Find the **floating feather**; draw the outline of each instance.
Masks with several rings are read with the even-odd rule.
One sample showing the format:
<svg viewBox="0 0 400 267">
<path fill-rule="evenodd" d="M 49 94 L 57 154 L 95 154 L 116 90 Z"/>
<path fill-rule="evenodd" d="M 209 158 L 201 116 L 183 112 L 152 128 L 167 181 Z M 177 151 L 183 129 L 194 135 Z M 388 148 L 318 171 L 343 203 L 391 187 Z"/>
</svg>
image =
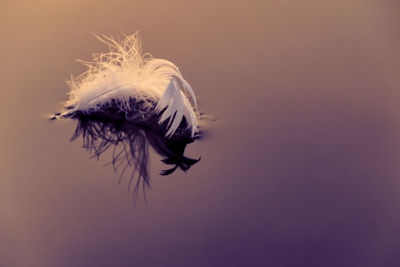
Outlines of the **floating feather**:
<svg viewBox="0 0 400 267">
<path fill-rule="evenodd" d="M 93 62 L 82 62 L 88 67 L 87 71 L 69 82 L 70 90 L 70 98 L 65 104 L 66 110 L 60 114 L 56 114 L 56 118 L 72 117 L 77 111 L 89 114 L 110 104 L 110 100 L 117 100 L 120 105 L 121 111 L 127 114 L 130 110 L 129 98 L 144 101 L 144 107 L 158 114 L 163 113 L 160 119 L 159 124 L 169 120 L 166 136 L 171 137 L 178 128 L 184 117 L 187 123 L 187 128 L 190 128 L 192 138 L 196 134 L 198 126 L 196 115 L 197 103 L 193 90 L 188 82 L 184 79 L 177 66 L 171 62 L 164 59 L 152 58 L 150 54 L 141 54 L 141 45 L 136 33 L 127 37 L 121 44 L 109 37 L 98 38 L 109 46 L 110 51 L 95 57 Z"/>
<path fill-rule="evenodd" d="M 133 173 L 138 170 L 138 183 L 142 179 L 149 186 L 149 179 L 147 169 L 147 161 L 148 157 L 147 148 L 149 143 L 163 158 L 163 162 L 167 164 L 175 164 L 173 168 L 162 172 L 163 175 L 170 174 L 178 167 L 185 171 L 198 161 L 183 156 L 184 150 L 187 144 L 193 142 L 199 135 L 197 115 L 197 104 L 195 95 L 191 86 L 183 77 L 177 66 L 168 60 L 154 58 L 148 53 L 142 54 L 140 41 L 137 34 L 128 36 L 120 43 L 109 37 L 103 36 L 100 40 L 108 45 L 110 51 L 94 57 L 92 62 L 81 61 L 88 67 L 86 72 L 68 82 L 70 88 L 69 99 L 65 104 L 63 111 L 54 115 L 51 119 L 61 119 L 70 118 L 78 120 L 78 125 L 72 140 L 82 135 L 85 147 L 97 157 L 112 145 L 117 146 L 122 143 L 123 151 L 118 153 L 114 150 L 112 164 L 117 168 L 121 158 L 125 158 L 125 165 L 123 173 L 128 166 L 134 167 Z"/>
</svg>

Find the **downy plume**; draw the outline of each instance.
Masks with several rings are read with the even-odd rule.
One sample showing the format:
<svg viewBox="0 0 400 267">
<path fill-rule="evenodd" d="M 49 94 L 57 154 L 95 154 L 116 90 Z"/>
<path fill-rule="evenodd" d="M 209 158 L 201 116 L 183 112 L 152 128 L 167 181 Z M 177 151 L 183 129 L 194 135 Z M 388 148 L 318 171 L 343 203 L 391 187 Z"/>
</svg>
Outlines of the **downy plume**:
<svg viewBox="0 0 400 267">
<path fill-rule="evenodd" d="M 187 144 L 191 143 L 200 136 L 198 120 L 201 116 L 197 111 L 197 102 L 192 88 L 179 71 L 178 67 L 168 60 L 153 58 L 149 53 L 142 54 L 141 45 L 137 34 L 128 36 L 120 43 L 109 37 L 103 36 L 100 40 L 109 46 L 109 51 L 95 56 L 91 62 L 81 61 L 88 68 L 86 72 L 68 82 L 70 88 L 69 100 L 65 102 L 63 111 L 54 115 L 51 119 L 76 119 L 78 123 L 71 141 L 81 136 L 83 140 L 83 146 L 96 158 L 113 146 L 112 163 L 114 170 L 121 169 L 120 179 L 129 167 L 133 169 L 130 176 L 128 190 L 136 173 L 135 193 L 139 187 L 143 187 L 143 193 L 146 187 L 150 187 L 150 179 L 148 171 L 148 150 L 149 146 L 162 157 L 162 162 L 173 167 L 159 173 L 164 176 L 170 174 L 178 168 L 185 171 L 200 160 L 187 157 L 183 154 Z"/>
<path fill-rule="evenodd" d="M 154 58 L 148 53 L 142 54 L 140 41 L 137 33 L 126 37 L 120 44 L 112 38 L 105 36 L 97 38 L 109 46 L 109 51 L 94 57 L 92 62 L 80 61 L 89 68 L 86 72 L 68 82 L 70 88 L 69 99 L 65 104 L 65 110 L 55 118 L 71 117 L 78 111 L 82 113 L 92 113 L 110 104 L 110 100 L 116 100 L 120 105 L 120 110 L 126 114 L 131 110 L 129 99 L 143 100 L 143 107 L 150 111 L 162 116 L 158 120 L 159 125 L 168 121 L 165 134 L 168 138 L 173 136 L 185 117 L 186 127 L 191 130 L 191 137 L 194 137 L 198 130 L 198 124 L 196 115 L 197 105 L 196 98 L 190 84 L 184 79 L 177 66 L 168 60 Z"/>
</svg>

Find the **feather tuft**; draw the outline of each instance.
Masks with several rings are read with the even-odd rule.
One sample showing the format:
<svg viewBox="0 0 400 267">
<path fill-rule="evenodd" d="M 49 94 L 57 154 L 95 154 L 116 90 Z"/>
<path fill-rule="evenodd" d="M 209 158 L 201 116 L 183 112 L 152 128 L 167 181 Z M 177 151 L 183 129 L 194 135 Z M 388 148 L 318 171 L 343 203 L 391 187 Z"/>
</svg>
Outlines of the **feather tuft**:
<svg viewBox="0 0 400 267">
<path fill-rule="evenodd" d="M 65 104 L 64 112 L 55 115 L 53 119 L 73 117 L 78 112 L 82 114 L 90 114 L 110 105 L 111 101 L 115 101 L 122 112 L 127 115 L 131 109 L 130 100 L 141 101 L 144 108 L 153 112 L 160 117 L 158 125 L 168 121 L 165 136 L 171 138 L 184 120 L 186 124 L 182 127 L 191 128 L 192 139 L 198 131 L 198 125 L 196 113 L 197 109 L 197 104 L 194 92 L 189 83 L 184 79 L 177 66 L 168 60 L 156 58 L 147 53 L 143 54 L 140 40 L 137 33 L 128 36 L 120 43 L 108 36 L 96 37 L 109 46 L 109 51 L 95 56 L 91 62 L 81 61 L 89 69 L 76 78 L 72 78 L 68 83 L 70 88 L 69 99 Z"/>
</svg>

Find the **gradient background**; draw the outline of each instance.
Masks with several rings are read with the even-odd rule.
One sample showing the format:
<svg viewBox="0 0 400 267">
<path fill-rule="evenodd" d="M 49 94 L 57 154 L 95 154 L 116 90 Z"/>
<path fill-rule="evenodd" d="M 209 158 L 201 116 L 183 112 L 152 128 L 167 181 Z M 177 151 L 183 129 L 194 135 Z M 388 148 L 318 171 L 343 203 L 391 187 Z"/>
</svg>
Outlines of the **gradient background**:
<svg viewBox="0 0 400 267">
<path fill-rule="evenodd" d="M 394 0 L 210 1 L 100 1 L 0 0 L 0 79 L 2 86 L 0 93 L 0 136 L 2 141 L 0 152 L 0 266 L 251 266 L 400 266 L 400 93 L 398 89 L 400 82 L 400 3 Z M 91 53 L 105 51 L 105 47 L 93 37 L 92 33 L 117 35 L 122 32 L 131 33 L 137 30 L 141 33 L 144 50 L 175 62 L 197 93 L 201 109 L 221 120 L 211 125 L 208 138 L 189 147 L 186 154 L 193 157 L 202 156 L 202 160 L 186 174 L 179 171 L 168 177 L 160 177 L 158 173 L 162 166 L 157 155 L 151 157 L 152 190 L 148 193 L 148 205 L 140 201 L 134 209 L 131 194 L 126 193 L 126 182 L 119 185 L 111 167 L 102 167 L 109 157 L 97 163 L 81 147 L 81 141 L 68 142 L 76 124 L 71 121 L 49 122 L 45 116 L 59 109 L 68 89 L 65 83 L 71 73 L 77 75 L 85 69 L 73 59 L 91 59 Z"/>
</svg>

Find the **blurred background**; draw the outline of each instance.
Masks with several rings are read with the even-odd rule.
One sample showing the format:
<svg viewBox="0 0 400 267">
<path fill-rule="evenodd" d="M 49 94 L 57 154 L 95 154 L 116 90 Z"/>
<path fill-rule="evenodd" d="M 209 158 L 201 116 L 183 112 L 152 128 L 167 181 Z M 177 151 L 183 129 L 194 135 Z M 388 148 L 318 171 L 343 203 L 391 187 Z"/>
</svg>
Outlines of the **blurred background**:
<svg viewBox="0 0 400 267">
<path fill-rule="evenodd" d="M 3 84 L 0 93 L 0 136 L 3 141 L 0 151 L 0 266 L 249 266 L 400 266 L 400 110 L 399 105 L 400 63 L 400 3 L 394 0 L 212 1 L 154 1 L 2 0 L 0 4 L 0 80 Z M 201 110 L 220 120 L 210 125 L 208 137 L 188 147 L 187 156 L 203 158 L 187 174 L 179 171 L 165 178 L 157 175 L 163 167 L 157 154 L 151 155 L 152 190 L 148 194 L 148 203 L 138 201 L 135 209 L 125 180 L 120 184 L 111 166 L 102 166 L 111 159 L 106 155 L 100 162 L 89 158 L 89 154 L 81 148 L 81 141 L 68 142 L 76 125 L 74 121 L 48 121 L 47 116 L 60 109 L 68 91 L 65 81 L 86 69 L 74 59 L 91 60 L 91 54 L 107 50 L 92 34 L 120 35 L 140 31 L 144 51 L 176 63 L 197 94 Z"/>
</svg>

